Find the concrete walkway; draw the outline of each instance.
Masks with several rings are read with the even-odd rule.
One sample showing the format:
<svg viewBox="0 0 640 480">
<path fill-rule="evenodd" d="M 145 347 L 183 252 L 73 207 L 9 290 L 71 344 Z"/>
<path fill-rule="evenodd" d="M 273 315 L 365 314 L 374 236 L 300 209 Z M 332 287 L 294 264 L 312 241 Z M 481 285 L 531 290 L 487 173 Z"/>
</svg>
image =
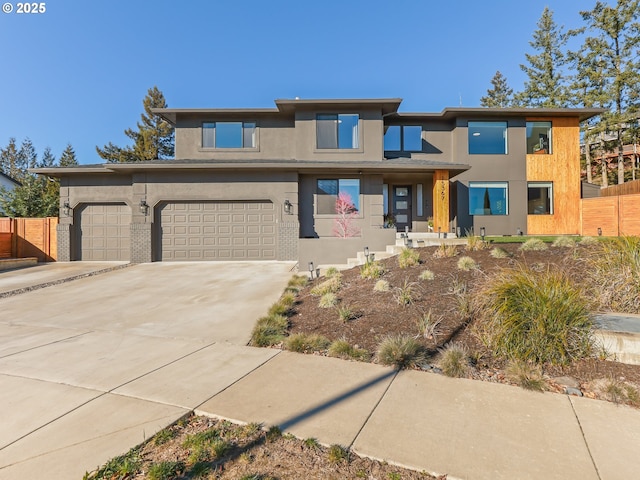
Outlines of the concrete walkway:
<svg viewBox="0 0 640 480">
<path fill-rule="evenodd" d="M 314 437 L 324 444 L 342 443 L 361 454 L 432 473 L 449 475 L 448 479 L 635 479 L 640 465 L 640 410 L 593 400 L 549 393 L 541 394 L 499 384 L 448 378 L 431 373 L 395 370 L 377 365 L 242 346 L 254 321 L 280 293 L 290 274 L 288 265 L 237 265 L 230 267 L 196 264 L 156 264 L 135 266 L 0 300 L 0 480 L 32 478 L 79 479 L 86 472 L 141 442 L 190 411 L 238 421 L 276 424 L 301 438 Z M 233 299 L 236 291 L 253 294 L 252 307 Z M 154 312 L 145 314 L 144 303 Z"/>
</svg>

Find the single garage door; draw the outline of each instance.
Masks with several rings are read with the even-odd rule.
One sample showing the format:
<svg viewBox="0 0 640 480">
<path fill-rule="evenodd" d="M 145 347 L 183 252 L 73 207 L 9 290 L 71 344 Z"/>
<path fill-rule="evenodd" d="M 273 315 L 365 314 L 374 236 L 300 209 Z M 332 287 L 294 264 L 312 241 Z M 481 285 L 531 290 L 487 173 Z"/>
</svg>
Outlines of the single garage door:
<svg viewBox="0 0 640 480">
<path fill-rule="evenodd" d="M 276 260 L 276 219 L 274 206 L 271 202 L 257 201 L 239 201 L 227 202 L 169 202 L 159 205 L 162 243 L 162 261 L 169 261 L 266 260 Z"/>
<path fill-rule="evenodd" d="M 85 261 L 130 261 L 130 235 L 131 209 L 126 204 L 87 204 L 80 208 L 78 216 L 80 226 L 79 231 L 79 246 L 78 259 Z"/>
</svg>

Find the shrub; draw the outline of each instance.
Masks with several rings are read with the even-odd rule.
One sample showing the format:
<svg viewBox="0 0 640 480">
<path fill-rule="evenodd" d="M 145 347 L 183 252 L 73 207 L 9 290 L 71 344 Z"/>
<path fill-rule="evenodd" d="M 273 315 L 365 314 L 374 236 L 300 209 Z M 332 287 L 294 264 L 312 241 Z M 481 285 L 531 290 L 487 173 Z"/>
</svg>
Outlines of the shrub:
<svg viewBox="0 0 640 480">
<path fill-rule="evenodd" d="M 640 237 L 620 237 L 601 241 L 598 250 L 594 255 L 590 256 L 592 269 L 590 279 L 594 296 L 600 303 L 602 307 L 613 311 L 636 314 L 640 312 Z"/>
<path fill-rule="evenodd" d="M 294 352 L 303 353 L 321 351 L 325 350 L 330 344 L 330 340 L 323 336 L 318 334 L 311 334 L 297 333 L 291 335 L 285 339 L 284 346 L 286 349 Z"/>
<path fill-rule="evenodd" d="M 465 376 L 468 369 L 468 351 L 463 345 L 457 342 L 449 342 L 441 352 L 440 367 L 446 376 L 458 378 Z"/>
<path fill-rule="evenodd" d="M 574 247 L 576 246 L 576 242 L 573 238 L 566 236 L 561 236 L 556 238 L 552 244 L 553 247 L 562 248 L 569 248 Z"/>
<path fill-rule="evenodd" d="M 469 251 L 477 251 L 486 249 L 489 247 L 489 243 L 484 241 L 478 236 L 472 235 L 467 237 L 467 243 L 465 248 Z"/>
<path fill-rule="evenodd" d="M 565 364 L 575 359 L 586 357 L 592 353 L 591 321 L 588 306 L 580 291 L 563 272 L 557 271 L 535 272 L 525 267 L 505 270 L 489 278 L 486 285 L 476 295 L 475 302 L 480 319 L 479 327 L 484 341 L 492 350 L 495 355 L 509 359 L 542 363 Z"/>
<path fill-rule="evenodd" d="M 493 258 L 497 258 L 502 259 L 510 257 L 510 254 L 505 250 L 499 247 L 496 247 L 491 250 L 490 254 Z"/>
<path fill-rule="evenodd" d="M 185 467 L 184 463 L 180 462 L 167 461 L 163 461 L 158 463 L 151 465 L 148 471 L 147 476 L 150 480 L 168 480 L 178 475 Z"/>
<path fill-rule="evenodd" d="M 285 337 L 288 326 L 288 318 L 282 315 L 269 315 L 258 320 L 252 332 L 251 343 L 253 346 L 264 347 L 274 345 L 280 343 Z"/>
<path fill-rule="evenodd" d="M 344 322 L 347 322 L 354 318 L 354 314 L 352 310 L 348 307 L 349 306 L 343 305 L 337 307 L 337 311 L 339 319 Z"/>
<path fill-rule="evenodd" d="M 268 315 L 285 315 L 289 312 L 290 308 L 290 307 L 279 301 L 273 304 L 272 304 L 268 311 Z"/>
<path fill-rule="evenodd" d="M 513 382 L 525 389 L 530 390 L 543 392 L 546 387 L 546 383 L 543 377 L 541 366 L 530 363 L 517 360 L 509 362 L 506 371 L 507 377 Z"/>
<path fill-rule="evenodd" d="M 443 243 L 434 251 L 433 256 L 435 258 L 449 258 L 454 257 L 458 254 L 457 249 L 455 245 L 446 245 Z"/>
<path fill-rule="evenodd" d="M 525 251 L 540 251 L 547 250 L 548 247 L 544 241 L 538 238 L 531 238 L 526 241 L 520 246 L 520 250 Z"/>
<path fill-rule="evenodd" d="M 313 287 L 310 291 L 311 294 L 317 296 L 321 296 L 327 293 L 337 293 L 341 286 L 341 273 L 340 275 L 336 275 L 328 279 Z"/>
<path fill-rule="evenodd" d="M 457 265 L 458 269 L 465 271 L 468 271 L 473 270 L 477 268 L 477 264 L 473 258 L 467 256 L 463 256 L 458 260 Z"/>
<path fill-rule="evenodd" d="M 367 350 L 354 347 L 348 343 L 345 339 L 340 339 L 331 343 L 328 349 L 328 356 L 344 359 L 351 359 L 361 361 L 369 361 L 370 355 Z"/>
<path fill-rule="evenodd" d="M 423 362 L 426 358 L 425 354 L 421 345 L 415 338 L 405 335 L 392 335 L 383 339 L 378 346 L 377 351 L 377 358 L 378 362 L 384 365 L 393 366 L 397 368 L 408 368 L 413 367 Z"/>
<path fill-rule="evenodd" d="M 385 280 L 379 280 L 375 283 L 374 287 L 374 291 L 381 292 L 386 292 L 390 290 L 389 282 Z"/>
<path fill-rule="evenodd" d="M 381 277 L 385 272 L 383 265 L 379 262 L 375 261 L 373 262 L 369 262 L 365 264 L 360 267 L 360 274 L 361 278 L 370 279 L 376 279 Z"/>
<path fill-rule="evenodd" d="M 332 308 L 336 306 L 338 302 L 338 300 L 337 296 L 333 293 L 329 292 L 321 296 L 318 306 L 325 309 L 328 308 Z"/>
<path fill-rule="evenodd" d="M 398 304 L 402 306 L 407 306 L 413 303 L 413 284 L 408 282 L 408 280 L 405 280 L 403 286 L 396 288 L 396 293 L 395 297 Z"/>
<path fill-rule="evenodd" d="M 417 265 L 419 264 L 419 252 L 411 248 L 403 248 L 398 256 L 398 266 L 402 269 Z"/>
<path fill-rule="evenodd" d="M 430 310 L 419 318 L 418 318 L 416 322 L 418 330 L 418 336 L 427 339 L 431 339 L 435 341 L 436 336 L 440 334 L 439 326 L 442 321 L 442 318 L 435 318 Z"/>
<path fill-rule="evenodd" d="M 429 270 L 424 270 L 420 273 L 419 278 L 420 280 L 429 281 L 430 281 L 434 280 L 435 276 L 433 271 Z"/>
</svg>

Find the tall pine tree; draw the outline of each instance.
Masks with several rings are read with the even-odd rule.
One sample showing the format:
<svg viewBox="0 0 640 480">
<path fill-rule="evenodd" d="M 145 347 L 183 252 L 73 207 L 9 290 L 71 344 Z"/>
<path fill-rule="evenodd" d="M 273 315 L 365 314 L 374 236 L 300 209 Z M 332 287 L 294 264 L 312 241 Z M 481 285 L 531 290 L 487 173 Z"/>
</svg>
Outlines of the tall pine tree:
<svg viewBox="0 0 640 480">
<path fill-rule="evenodd" d="M 640 61 L 637 56 L 640 45 L 640 0 L 618 0 L 616 5 L 612 7 L 598 0 L 592 10 L 579 12 L 587 25 L 574 34 L 586 33 L 581 49 L 575 55 L 578 71 L 590 85 L 602 87 L 603 105 L 610 110 L 601 116 L 600 131 L 612 134 L 615 138 L 616 148 L 618 155 L 617 177 L 619 184 L 624 183 L 625 170 L 623 148 L 629 125 L 633 123 L 637 117 L 639 108 L 638 92 L 640 88 Z M 601 68 L 594 69 L 592 65 L 597 65 Z"/>
<path fill-rule="evenodd" d="M 4 148 L 0 150 L 0 168 L 2 172 L 16 180 L 20 181 L 26 171 L 27 165 L 24 164 L 24 158 L 20 153 L 16 143 L 16 139 L 12 136 L 9 140 L 9 144 Z"/>
<path fill-rule="evenodd" d="M 553 12 L 546 6 L 533 34 L 533 40 L 529 43 L 536 53 L 532 54 L 525 54 L 528 64 L 519 66 L 526 74 L 528 79 L 525 81 L 524 90 L 516 95 L 516 103 L 525 106 L 551 108 L 566 107 L 568 103 L 564 69 L 566 62 L 566 57 L 563 49 L 568 39 L 568 34 L 564 32 L 563 27 L 556 24 L 553 18 Z"/>
<path fill-rule="evenodd" d="M 500 71 L 497 71 L 491 81 L 492 86 L 493 88 L 488 89 L 486 96 L 481 97 L 480 101 L 481 107 L 499 107 L 503 108 L 511 106 L 513 101 L 513 90 L 508 85 L 506 77 L 504 77 Z"/>
<path fill-rule="evenodd" d="M 138 130 L 128 129 L 123 132 L 134 141 L 134 146 L 119 147 L 110 142 L 102 148 L 96 147 L 96 151 L 101 157 L 109 162 L 134 162 L 168 158 L 174 156 L 174 131 L 170 124 L 160 117 L 152 112 L 152 108 L 167 108 L 164 94 L 155 86 L 147 91 L 147 95 L 143 101 L 144 111 L 141 115 L 141 122 L 136 123 Z"/>
<path fill-rule="evenodd" d="M 61 154 L 59 164 L 61 167 L 65 167 L 78 165 L 78 163 L 75 152 L 71 144 L 69 142 Z"/>
</svg>

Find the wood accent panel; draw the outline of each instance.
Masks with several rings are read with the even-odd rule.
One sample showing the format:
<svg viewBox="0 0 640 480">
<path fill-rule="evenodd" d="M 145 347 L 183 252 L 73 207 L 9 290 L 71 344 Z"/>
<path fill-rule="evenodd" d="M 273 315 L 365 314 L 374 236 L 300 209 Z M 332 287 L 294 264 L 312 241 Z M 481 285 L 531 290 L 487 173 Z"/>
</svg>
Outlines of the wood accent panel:
<svg viewBox="0 0 640 480">
<path fill-rule="evenodd" d="M 58 218 L 54 217 L 47 218 L 0 218 L 0 257 L 20 258 L 31 257 L 37 257 L 39 261 L 55 261 L 57 257 L 57 230 Z"/>
<path fill-rule="evenodd" d="M 13 234 L 6 232 L 0 232 L 0 258 L 12 258 L 12 246 Z"/>
<path fill-rule="evenodd" d="M 640 236 L 640 195 L 625 195 L 617 197 L 619 200 L 619 235 L 633 236 Z"/>
<path fill-rule="evenodd" d="M 597 229 L 601 227 L 603 236 L 618 236 L 618 217 L 619 213 L 617 197 L 603 197 L 599 198 L 584 199 L 580 202 L 582 207 L 582 221 L 581 234 L 585 236 L 598 236 Z"/>
<path fill-rule="evenodd" d="M 580 234 L 580 197 L 581 193 L 580 182 L 579 118 L 575 117 L 557 117 L 553 118 L 528 118 L 527 121 L 552 121 L 552 154 L 526 154 L 527 169 L 527 181 L 538 181 L 553 182 L 553 191 L 554 213 L 550 215 L 527 215 L 527 232 L 534 235 L 547 234 Z"/>
<path fill-rule="evenodd" d="M 610 187 L 604 188 L 600 190 L 600 195 L 603 196 L 630 195 L 636 194 L 640 194 L 640 180 L 634 180 L 619 185 L 615 185 Z"/>
<path fill-rule="evenodd" d="M 449 213 L 450 193 L 449 170 L 435 170 L 433 178 L 433 209 L 434 229 L 437 233 L 439 227 L 442 232 L 447 232 L 449 227 Z"/>
</svg>

